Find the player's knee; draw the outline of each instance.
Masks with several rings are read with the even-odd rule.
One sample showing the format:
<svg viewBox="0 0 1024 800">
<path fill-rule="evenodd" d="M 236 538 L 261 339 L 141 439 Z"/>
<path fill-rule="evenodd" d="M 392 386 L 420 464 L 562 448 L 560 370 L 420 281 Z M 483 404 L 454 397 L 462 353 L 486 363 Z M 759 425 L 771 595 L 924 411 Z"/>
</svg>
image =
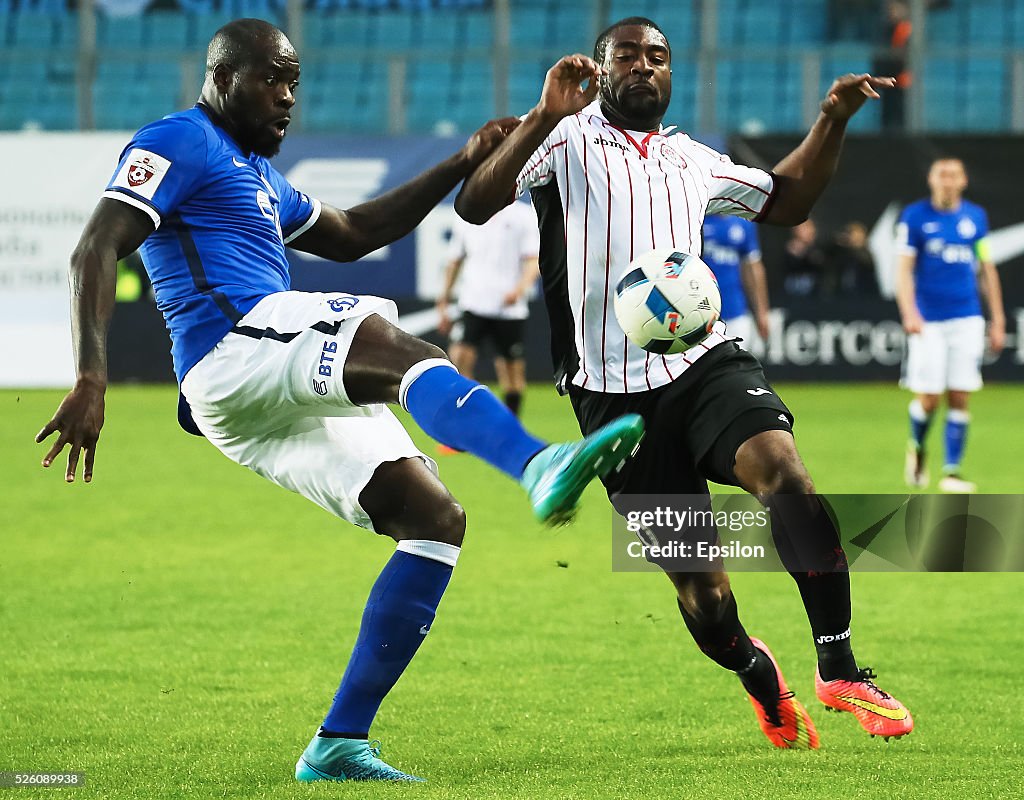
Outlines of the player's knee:
<svg viewBox="0 0 1024 800">
<path fill-rule="evenodd" d="M 729 606 L 732 595 L 728 580 L 715 583 L 701 583 L 692 585 L 680 594 L 680 600 L 687 613 L 696 621 L 701 624 L 713 624 L 722 618 Z"/>
<path fill-rule="evenodd" d="M 466 530 L 466 515 L 464 509 L 454 498 L 449 497 L 438 503 L 430 519 L 421 521 L 418 527 L 418 537 L 453 545 L 461 548 Z"/>
<path fill-rule="evenodd" d="M 777 453 L 765 459 L 752 491 L 762 503 L 766 503 L 772 496 L 779 494 L 815 494 L 814 484 L 796 451 L 789 453 Z"/>
</svg>

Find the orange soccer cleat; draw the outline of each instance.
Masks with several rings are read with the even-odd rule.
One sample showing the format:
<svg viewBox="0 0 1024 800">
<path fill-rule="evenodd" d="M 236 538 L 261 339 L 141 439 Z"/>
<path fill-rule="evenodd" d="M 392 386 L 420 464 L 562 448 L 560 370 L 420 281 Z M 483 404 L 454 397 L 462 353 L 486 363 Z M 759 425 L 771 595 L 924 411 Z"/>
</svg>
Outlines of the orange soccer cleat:
<svg viewBox="0 0 1024 800">
<path fill-rule="evenodd" d="M 786 749 L 817 749 L 819 745 L 819 738 L 815 727 L 804 707 L 795 698 L 794 692 L 789 690 L 779 667 L 768 647 L 758 639 L 750 637 L 754 647 L 762 652 L 770 659 L 775 670 L 778 687 L 778 694 L 773 707 L 769 708 L 748 691 L 750 701 L 755 710 L 762 731 L 775 747 Z"/>
<path fill-rule="evenodd" d="M 858 679 L 854 681 L 842 680 L 824 681 L 816 669 L 815 684 L 817 697 L 825 704 L 827 711 L 851 712 L 862 726 L 872 736 L 883 736 L 886 741 L 909 734 L 913 728 L 913 719 L 904 705 L 887 693 L 878 688 L 872 681 L 876 676 L 870 668 L 863 668 L 858 673 Z"/>
</svg>

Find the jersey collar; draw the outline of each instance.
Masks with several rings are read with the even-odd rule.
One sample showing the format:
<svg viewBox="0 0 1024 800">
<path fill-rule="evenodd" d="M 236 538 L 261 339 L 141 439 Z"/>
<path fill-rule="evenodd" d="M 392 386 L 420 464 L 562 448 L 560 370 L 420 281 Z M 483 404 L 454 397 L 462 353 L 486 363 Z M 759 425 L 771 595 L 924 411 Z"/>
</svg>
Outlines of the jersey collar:
<svg viewBox="0 0 1024 800">
<path fill-rule="evenodd" d="M 601 109 L 599 98 L 590 103 L 583 111 L 600 119 L 604 125 L 621 133 L 643 158 L 648 158 L 648 145 L 651 139 L 656 136 L 666 136 L 675 130 L 676 126 L 659 126 L 659 131 L 630 131 L 610 122 Z"/>
</svg>

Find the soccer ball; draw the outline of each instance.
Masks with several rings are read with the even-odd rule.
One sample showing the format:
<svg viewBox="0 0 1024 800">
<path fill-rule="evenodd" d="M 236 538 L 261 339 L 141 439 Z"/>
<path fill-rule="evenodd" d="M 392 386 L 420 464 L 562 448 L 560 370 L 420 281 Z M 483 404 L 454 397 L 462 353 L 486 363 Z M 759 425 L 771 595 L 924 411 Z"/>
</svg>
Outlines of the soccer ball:
<svg viewBox="0 0 1024 800">
<path fill-rule="evenodd" d="M 660 354 L 682 353 L 703 341 L 711 332 L 721 313 L 721 300 L 717 280 L 708 266 L 696 256 L 667 248 L 661 248 L 642 255 L 631 262 L 615 287 L 614 308 L 617 320 L 630 341 L 649 352 Z"/>
</svg>

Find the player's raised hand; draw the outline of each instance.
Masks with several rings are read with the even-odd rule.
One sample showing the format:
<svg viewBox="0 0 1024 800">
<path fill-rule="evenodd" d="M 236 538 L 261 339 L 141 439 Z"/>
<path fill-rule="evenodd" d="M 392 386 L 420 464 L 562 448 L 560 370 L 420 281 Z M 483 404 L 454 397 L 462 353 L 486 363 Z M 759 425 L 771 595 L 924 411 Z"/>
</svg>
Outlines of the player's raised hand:
<svg viewBox="0 0 1024 800">
<path fill-rule="evenodd" d="M 488 121 L 470 137 L 463 149 L 466 156 L 470 163 L 474 168 L 482 162 L 522 121 L 516 117 L 506 117 Z"/>
<path fill-rule="evenodd" d="M 53 417 L 34 438 L 40 444 L 56 431 L 60 435 L 42 460 L 43 467 L 49 467 L 66 446 L 70 446 L 65 479 L 69 483 L 74 481 L 81 452 L 86 451 L 83 475 L 85 482 L 91 482 L 97 442 L 104 420 L 104 389 L 93 383 L 79 383 L 63 400 Z"/>
<path fill-rule="evenodd" d="M 577 113 L 593 101 L 599 91 L 599 78 L 603 71 L 594 59 L 580 54 L 563 57 L 549 69 L 546 75 L 540 100 L 537 107 L 541 113 L 554 119 L 559 119 Z M 584 82 L 588 82 L 586 88 L 581 87 Z"/>
<path fill-rule="evenodd" d="M 823 113 L 834 120 L 846 120 L 853 116 L 869 98 L 877 100 L 880 96 L 877 90 L 891 89 L 897 85 L 894 77 L 877 77 L 865 73 L 861 74 L 848 74 L 835 79 L 820 107 Z"/>
</svg>

